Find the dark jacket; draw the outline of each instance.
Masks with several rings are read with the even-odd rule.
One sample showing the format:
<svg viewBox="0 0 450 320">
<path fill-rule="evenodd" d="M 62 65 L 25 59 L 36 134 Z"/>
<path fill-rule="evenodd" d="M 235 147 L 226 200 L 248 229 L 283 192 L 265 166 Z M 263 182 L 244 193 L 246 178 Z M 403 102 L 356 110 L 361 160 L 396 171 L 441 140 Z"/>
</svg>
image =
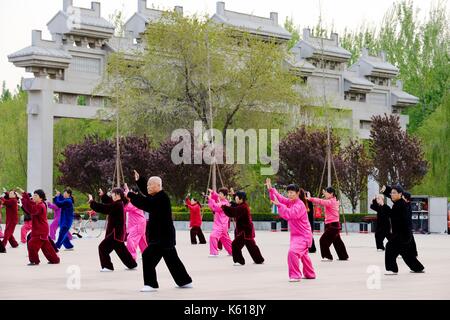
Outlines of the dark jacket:
<svg viewBox="0 0 450 320">
<path fill-rule="evenodd" d="M 410 204 L 405 201 L 404 199 L 400 199 L 394 203 L 389 213 L 390 218 L 392 227 L 392 239 L 399 240 L 403 243 L 408 243 L 413 240 L 412 225 L 412 210 Z M 383 194 L 392 200 L 391 195 L 392 187 L 387 186 Z"/>
<path fill-rule="evenodd" d="M 107 226 L 105 238 L 108 237 L 114 237 L 115 240 L 122 242 L 126 241 L 126 230 L 124 205 L 121 200 L 114 201 L 110 198 L 106 196 L 102 196 L 102 204 L 91 200 L 90 205 L 91 209 L 97 212 L 102 213 L 107 215 Z"/>
<path fill-rule="evenodd" d="M 370 206 L 371 209 L 377 212 L 377 220 L 376 231 L 378 232 L 382 232 L 382 231 L 390 233 L 391 226 L 390 217 L 390 212 L 391 208 L 386 204 L 383 204 L 383 206 L 381 206 L 377 203 L 375 199 L 373 199 L 372 203 Z"/>
<path fill-rule="evenodd" d="M 162 190 L 152 196 L 147 193 L 147 178 L 141 177 L 137 182 L 138 188 L 142 194 L 137 194 L 130 192 L 127 195 L 133 205 L 138 208 L 149 213 L 149 218 L 147 226 L 147 239 L 149 245 L 159 245 L 165 248 L 173 248 L 176 244 L 176 240 L 175 229 L 173 223 L 171 205 L 169 197 L 166 192 Z"/>
<path fill-rule="evenodd" d="M 65 198 L 61 193 L 59 196 L 55 196 L 53 200 L 53 203 L 60 208 L 61 208 L 61 213 L 59 222 L 59 226 L 62 227 L 71 227 L 73 222 L 74 216 L 74 212 L 73 199 L 71 198 Z"/>
<path fill-rule="evenodd" d="M 245 203 L 239 204 L 234 205 L 236 206 L 222 206 L 223 211 L 228 217 L 232 217 L 236 219 L 236 230 L 235 234 L 238 235 L 244 232 L 244 239 L 254 239 L 255 235 L 254 227 L 250 211 L 248 204 L 244 202 Z"/>
</svg>

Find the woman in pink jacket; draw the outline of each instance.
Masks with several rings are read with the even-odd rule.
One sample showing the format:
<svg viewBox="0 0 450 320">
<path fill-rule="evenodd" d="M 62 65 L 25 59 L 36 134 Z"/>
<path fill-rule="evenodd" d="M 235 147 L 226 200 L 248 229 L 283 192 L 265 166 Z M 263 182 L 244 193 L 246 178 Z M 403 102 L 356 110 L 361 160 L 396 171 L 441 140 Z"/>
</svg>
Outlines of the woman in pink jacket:
<svg viewBox="0 0 450 320">
<path fill-rule="evenodd" d="M 124 210 L 128 218 L 127 229 L 128 236 L 126 242 L 127 248 L 135 261 L 137 258 L 137 250 L 138 246 L 142 254 L 147 247 L 146 232 L 146 227 L 147 221 L 144 214 L 143 210 L 136 208 L 130 201 L 124 206 Z M 127 195 L 129 191 L 127 184 L 125 184 L 125 195 Z"/>
<path fill-rule="evenodd" d="M 217 193 L 211 189 L 209 190 L 208 205 L 213 213 L 214 215 L 213 229 L 210 238 L 210 257 L 218 257 L 218 241 L 220 240 L 223 246 L 230 256 L 232 255 L 232 251 L 231 240 L 228 233 L 229 223 L 229 218 L 225 214 L 222 209 L 223 205 L 229 206 L 229 203 L 227 199 L 228 192 L 228 188 L 220 188 Z"/>
<path fill-rule="evenodd" d="M 338 256 L 339 260 L 344 261 L 349 258 L 344 244 L 340 236 L 340 232 L 341 226 L 339 220 L 339 202 L 336 198 L 336 192 L 331 186 L 322 191 L 325 199 L 315 198 L 308 195 L 307 199 L 313 203 L 324 207 L 325 211 L 325 230 L 320 239 L 320 245 L 322 261 L 332 261 L 333 257 L 329 249 L 332 243 L 333 244 Z"/>
<path fill-rule="evenodd" d="M 305 279 L 314 279 L 316 277 L 312 263 L 309 256 L 308 249 L 312 243 L 312 233 L 305 205 L 299 198 L 300 189 L 298 185 L 292 184 L 288 185 L 287 190 L 287 198 L 279 194 L 276 189 L 272 187 L 270 178 L 266 178 L 266 183 L 272 203 L 276 205 L 278 209 L 278 214 L 284 219 L 288 221 L 290 233 L 290 246 L 288 254 L 288 261 L 289 281 L 294 282 L 298 282 L 303 277 L 299 267 L 299 259 L 302 263 L 303 267 L 303 275 Z"/>
</svg>

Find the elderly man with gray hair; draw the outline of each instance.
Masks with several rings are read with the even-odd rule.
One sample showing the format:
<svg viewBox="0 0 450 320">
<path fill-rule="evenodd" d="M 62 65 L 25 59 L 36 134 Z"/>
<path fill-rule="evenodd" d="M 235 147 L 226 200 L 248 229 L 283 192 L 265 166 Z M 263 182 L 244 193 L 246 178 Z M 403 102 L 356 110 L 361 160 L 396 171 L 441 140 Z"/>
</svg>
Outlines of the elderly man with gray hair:
<svg viewBox="0 0 450 320">
<path fill-rule="evenodd" d="M 142 255 L 143 263 L 144 285 L 140 292 L 150 292 L 155 291 L 158 287 L 156 272 L 156 267 L 161 259 L 163 258 L 175 282 L 179 288 L 192 288 L 192 280 L 178 256 L 176 249 L 175 230 L 173 223 L 170 199 L 167 194 L 162 188 L 162 181 L 160 177 L 154 176 L 150 177 L 147 181 L 144 177 L 140 177 L 139 173 L 135 169 L 134 173 L 138 188 L 142 194 L 129 192 L 128 197 L 134 206 L 149 213 L 149 223 L 147 231 L 148 242 L 148 246 L 144 251 Z"/>
</svg>

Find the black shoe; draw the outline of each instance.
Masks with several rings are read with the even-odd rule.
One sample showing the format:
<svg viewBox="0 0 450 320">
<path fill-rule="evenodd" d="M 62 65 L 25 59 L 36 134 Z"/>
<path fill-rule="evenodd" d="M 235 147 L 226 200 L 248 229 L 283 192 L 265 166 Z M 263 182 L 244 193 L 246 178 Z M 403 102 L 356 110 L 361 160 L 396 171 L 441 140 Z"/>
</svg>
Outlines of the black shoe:
<svg viewBox="0 0 450 320">
<path fill-rule="evenodd" d="M 38 263 L 31 262 L 26 265 L 28 266 L 36 266 L 40 264 Z"/>
</svg>

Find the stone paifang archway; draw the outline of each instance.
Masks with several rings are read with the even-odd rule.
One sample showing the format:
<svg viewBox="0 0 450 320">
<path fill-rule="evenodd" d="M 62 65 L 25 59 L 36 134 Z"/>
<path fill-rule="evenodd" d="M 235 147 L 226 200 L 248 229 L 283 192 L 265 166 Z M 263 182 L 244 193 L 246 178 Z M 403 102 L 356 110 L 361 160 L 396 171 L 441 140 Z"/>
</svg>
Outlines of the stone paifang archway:
<svg viewBox="0 0 450 320">
<path fill-rule="evenodd" d="M 108 55 L 114 52 L 121 51 L 131 58 L 136 50 L 143 50 L 143 34 L 148 24 L 159 19 L 164 11 L 148 8 L 146 0 L 137 0 L 138 11 L 125 23 L 125 37 L 116 37 L 114 26 L 101 16 L 100 3 L 92 2 L 90 8 L 73 7 L 73 0 L 63 0 L 63 7 L 47 24 L 52 40 L 43 40 L 41 30 L 32 30 L 32 45 L 7 56 L 9 61 L 33 73 L 35 77 L 22 80 L 22 88 L 28 92 L 27 114 L 28 118 L 27 190 L 44 189 L 47 194 L 53 194 L 53 125 L 56 118 L 96 119 L 101 114 L 110 116 L 112 111 L 106 107 L 107 96 L 95 90 L 103 78 Z M 335 109 L 347 110 L 348 116 L 337 124 L 340 128 L 346 128 L 355 132 L 362 138 L 369 139 L 370 119 L 373 115 L 399 113 L 402 109 L 416 104 L 419 99 L 403 91 L 400 81 L 393 85 L 392 81 L 398 74 L 398 69 L 387 61 L 384 52 L 372 57 L 364 49 L 359 59 L 354 65 L 347 67 L 351 54 L 339 45 L 338 35 L 334 32 L 330 38 L 313 37 L 308 29 L 304 29 L 302 38 L 292 49 L 292 59 L 286 62 L 286 67 L 304 79 L 311 88 L 314 96 L 321 97 L 324 85 L 328 100 Z M 272 11 L 268 18 L 227 10 L 223 1 L 216 2 L 216 13 L 210 18 L 213 22 L 238 28 L 259 36 L 263 39 L 271 38 L 282 44 L 291 39 L 291 34 L 278 24 L 278 14 Z M 299 119 L 289 114 L 294 126 L 309 121 L 306 117 Z M 401 124 L 404 129 L 408 121 L 408 116 L 400 115 Z M 183 15 L 183 7 L 177 6 L 173 10 Z M 83 107 L 76 102 L 81 98 L 87 103 Z M 377 190 L 369 185 L 369 197 Z"/>
</svg>

